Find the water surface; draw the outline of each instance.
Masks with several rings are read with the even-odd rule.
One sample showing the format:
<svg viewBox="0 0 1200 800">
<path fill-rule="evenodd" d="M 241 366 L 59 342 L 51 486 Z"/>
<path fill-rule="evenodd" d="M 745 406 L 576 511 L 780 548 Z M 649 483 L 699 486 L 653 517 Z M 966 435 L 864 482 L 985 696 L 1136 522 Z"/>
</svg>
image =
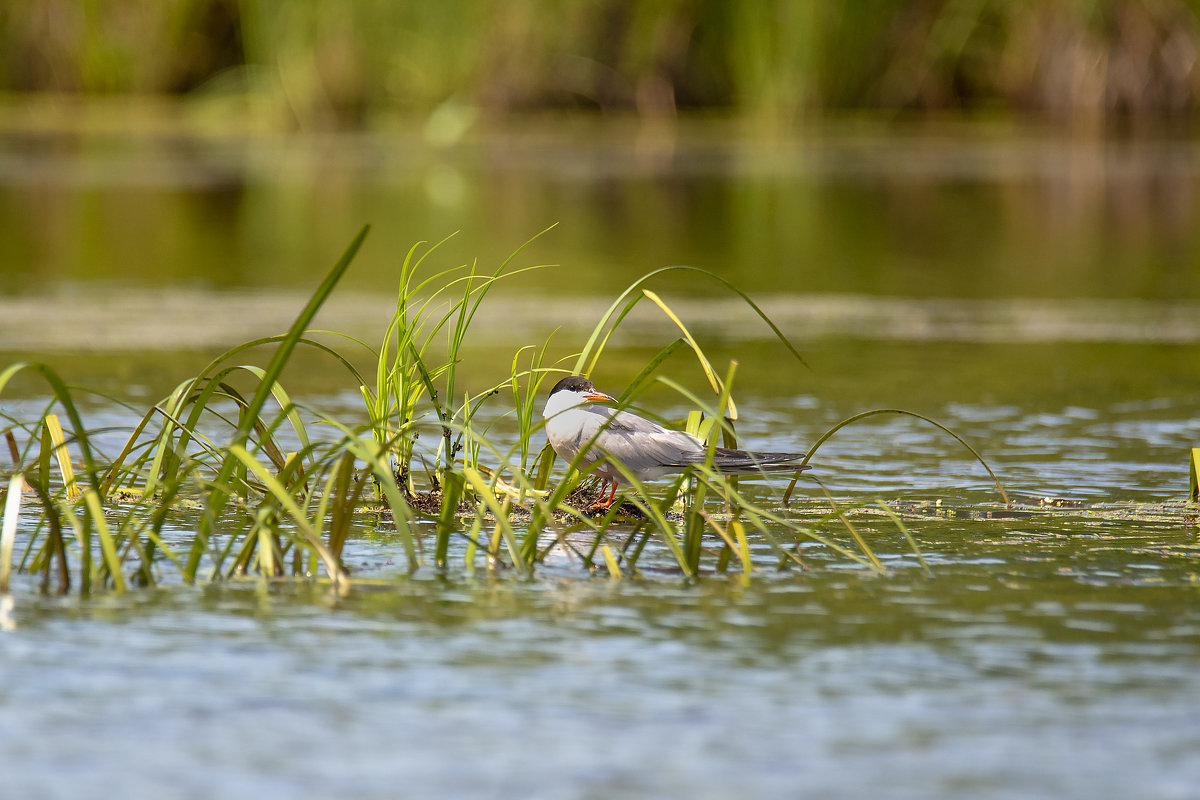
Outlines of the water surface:
<svg viewBox="0 0 1200 800">
<path fill-rule="evenodd" d="M 528 283 L 547 293 L 605 294 L 656 267 L 684 263 L 713 270 L 751 292 L 808 292 L 933 297 L 1200 299 L 1196 256 L 1200 151 L 1191 139 L 1145 138 L 1130 141 L 1076 138 L 1033 130 L 951 126 L 912 129 L 843 124 L 803 131 L 749 131 L 725 124 L 682 121 L 666 129 L 562 118 L 481 128 L 449 146 L 434 145 L 418 130 L 371 135 L 293 136 L 199 134 L 179 124 L 142 133 L 0 131 L 0 293 L 39 293 L 65 286 L 265 288 L 314 285 L 364 222 L 376 226 L 346 285 L 391 293 L 404 254 L 414 242 L 463 233 L 447 250 L 447 263 L 496 264 L 530 237 L 556 222 L 559 227 L 529 250 L 531 263 L 560 263 L 570 271 Z M 710 289 L 682 276 L 675 284 L 691 293 Z"/>
<path fill-rule="evenodd" d="M 413 240 L 464 229 L 447 265 L 478 255 L 494 264 L 538 228 L 562 220 L 520 263 L 561 262 L 562 268 L 520 277 L 481 317 L 462 364 L 463 385 L 478 389 L 508 373 L 515 348 L 557 333 L 551 350 L 569 354 L 628 280 L 663 263 L 694 263 L 751 289 L 810 363 L 798 365 L 747 310 L 708 285 L 670 277 L 660 286 L 720 367 L 738 359 L 739 432 L 747 446 L 802 450 L 838 421 L 869 408 L 908 408 L 950 426 L 983 454 L 1018 504 L 1006 509 L 982 466 L 950 436 L 912 417 L 883 415 L 839 432 L 815 456 L 813 474 L 848 509 L 884 500 L 905 515 L 930 567 L 926 572 L 886 517 L 859 519 L 888 569 L 879 576 L 814 543 L 802 547 L 806 568 L 777 571 L 768 545 L 755 541 L 756 573 L 679 578 L 663 545 L 648 546 L 641 575 L 616 582 L 558 550 L 532 580 L 455 565 L 447 576 L 406 572 L 402 548 L 388 524 L 364 517 L 346 552 L 359 583 L 342 599 L 317 584 L 240 582 L 68 599 L 40 595 L 36 576 L 20 576 L 0 621 L 0 767 L 12 796 L 241 797 L 608 797 L 1193 798 L 1200 783 L 1200 553 L 1195 505 L 1187 505 L 1187 450 L 1200 444 L 1199 274 L 1195 267 L 1194 142 L 1075 142 L 1035 136 L 856 135 L 730 139 L 727 130 L 684 129 L 674 137 L 588 134 L 568 127 L 558 133 L 487 134 L 443 150 L 412 137 L 294 140 L 180 137 L 0 136 L 0 349 L 8 360 L 48 360 L 72 383 L 99 390 L 80 404 L 111 456 L 139 411 L 241 339 L 280 332 L 363 221 L 377 228 L 321 324 L 376 340 L 387 320 L 398 262 Z M 292 395 L 341 419 L 361 419 L 356 385 L 326 358 L 301 354 L 282 379 Z M 616 391 L 679 332 L 652 312 L 632 319 L 594 377 Z M 786 515 L 819 517 L 823 490 L 809 483 L 785 510 L 779 482 L 748 482 L 743 488 Z M 0 412 L 19 419 L 40 414 L 45 388 L 22 378 L 0 395 Z M 668 418 L 683 417 L 689 405 L 663 386 L 641 400 Z M 498 439 L 513 435 L 503 395 L 484 408 Z M 689 358 L 677 357 L 666 371 L 699 392 L 705 383 Z"/>
</svg>

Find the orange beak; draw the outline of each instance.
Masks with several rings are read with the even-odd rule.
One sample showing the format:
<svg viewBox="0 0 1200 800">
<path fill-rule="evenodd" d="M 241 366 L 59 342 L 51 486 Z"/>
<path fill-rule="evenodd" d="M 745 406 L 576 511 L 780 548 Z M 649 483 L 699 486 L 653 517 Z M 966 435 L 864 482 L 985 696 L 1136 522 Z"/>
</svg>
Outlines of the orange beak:
<svg viewBox="0 0 1200 800">
<path fill-rule="evenodd" d="M 588 402 L 616 402 L 616 399 L 606 394 L 596 392 L 598 393 L 590 393 L 583 396 Z"/>
</svg>

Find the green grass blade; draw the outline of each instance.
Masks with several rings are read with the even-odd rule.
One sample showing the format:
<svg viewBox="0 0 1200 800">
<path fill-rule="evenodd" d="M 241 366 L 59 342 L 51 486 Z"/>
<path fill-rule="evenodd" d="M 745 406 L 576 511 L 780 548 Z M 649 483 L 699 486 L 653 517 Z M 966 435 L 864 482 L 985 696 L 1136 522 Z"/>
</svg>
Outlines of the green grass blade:
<svg viewBox="0 0 1200 800">
<path fill-rule="evenodd" d="M 98 469 L 87 433 L 80 414 L 69 389 L 54 370 L 44 364 L 27 362 L 18 362 L 0 371 L 0 394 L 14 376 L 25 369 L 35 372 L 50 386 L 55 399 L 64 409 L 72 423 L 75 440 L 81 451 L 85 474 L 91 487 L 99 487 Z"/>
<path fill-rule="evenodd" d="M 885 568 L 872 549 L 867 543 L 860 533 L 850 520 L 846 514 L 839 512 L 837 516 L 847 529 L 854 540 L 861 550 L 867 557 L 872 567 L 881 574 L 885 573 Z"/>
<path fill-rule="evenodd" d="M 435 564 L 438 570 L 444 570 L 447 565 L 449 542 L 452 533 L 459 529 L 457 517 L 458 506 L 465 487 L 465 480 L 462 474 L 457 472 L 448 472 L 444 474 L 442 505 L 437 528 L 435 552 Z"/>
<path fill-rule="evenodd" d="M 808 366 L 802 355 L 775 324 L 747 294 L 719 275 L 697 267 L 681 265 L 663 267 L 642 276 L 624 289 L 602 316 L 577 359 L 573 370 L 575 374 L 588 375 L 593 370 L 612 332 L 636 305 L 641 296 L 633 294 L 643 285 L 658 275 L 673 271 L 689 271 L 712 279 L 740 297 L 768 326 L 778 339 L 801 364 Z M 633 295 L 618 316 L 617 310 Z M 609 333 L 601 339 L 601 335 L 607 327 Z"/>
<path fill-rule="evenodd" d="M 804 468 L 822 445 L 836 433 L 847 426 L 873 416 L 885 414 L 896 414 L 910 416 L 930 424 L 948 434 L 966 448 L 984 468 L 994 481 L 997 490 L 1007 505 L 1012 505 L 1008 495 L 995 473 L 979 453 L 954 431 L 934 420 L 917 413 L 901 409 L 876 409 L 851 416 L 831 428 L 814 443 L 797 468 Z M 801 476 L 799 470 L 785 491 L 783 501 L 786 505 L 795 486 Z"/>
<path fill-rule="evenodd" d="M 1200 448 L 1192 448 L 1190 452 L 1189 467 L 1189 496 L 1190 502 L 1195 503 L 1200 501 Z"/>
<path fill-rule="evenodd" d="M 503 539 L 514 562 L 514 566 L 523 577 L 528 577 L 532 572 L 532 560 L 523 554 L 520 546 L 516 539 L 508 513 L 508 502 L 497 502 L 494 485 L 484 478 L 482 474 L 473 469 L 464 469 L 463 476 L 494 516 L 497 528 Z"/>
<path fill-rule="evenodd" d="M 189 556 L 187 578 L 193 580 L 217 517 L 227 502 L 229 496 L 225 489 L 240 460 L 234 451 L 234 447 L 241 447 L 248 439 L 253 425 L 302 335 L 344 274 L 369 232 L 369 226 L 365 226 L 359 233 L 311 297 L 282 340 L 273 356 L 233 438 L 229 454 L 224 458 L 213 489 L 209 494 L 194 545 Z"/>
<path fill-rule="evenodd" d="M 0 519 L 0 595 L 7 594 L 9 589 L 15 540 L 22 499 L 21 494 L 25 484 L 23 473 L 18 472 L 11 476 L 8 485 L 3 516 Z"/>
<path fill-rule="evenodd" d="M 618 397 L 618 403 L 622 404 L 630 402 L 639 394 L 643 386 L 660 366 L 675 352 L 687 342 L 681 337 L 676 339 L 657 353 L 651 360 L 647 362 L 637 376 L 630 382 L 625 390 Z"/>
<path fill-rule="evenodd" d="M 290 515 L 310 547 L 318 554 L 327 573 L 336 586 L 348 585 L 349 577 L 338 561 L 317 536 L 308 518 L 285 487 L 252 455 L 241 445 L 236 444 L 229 447 L 230 455 L 242 463 L 266 486 L 272 500 Z"/>
<path fill-rule="evenodd" d="M 682 321 L 657 294 L 647 289 L 642 289 L 643 294 L 660 308 L 663 312 L 681 331 L 684 339 L 695 354 L 707 379 L 714 393 L 720 394 L 724 386 L 699 344 Z M 731 398 L 727 398 L 728 405 L 717 406 L 723 409 L 728 408 L 726 416 L 730 419 L 737 419 L 737 411 Z"/>
<path fill-rule="evenodd" d="M 362 438 L 340 423 L 328 419 L 329 424 L 339 429 L 345 437 L 340 445 L 365 464 L 370 471 L 390 510 L 408 561 L 410 571 L 415 571 L 418 566 L 415 540 L 409 524 L 410 511 L 389 462 L 389 453 L 395 443 L 391 441 L 380 442 L 374 438 Z"/>
<path fill-rule="evenodd" d="M 605 543 L 602 548 L 602 552 L 608 572 L 613 579 L 618 581 L 622 579 L 622 573 L 620 565 L 616 556 L 611 546 Z"/>
<path fill-rule="evenodd" d="M 84 494 L 84 500 L 89 515 L 100 540 L 101 550 L 104 562 L 112 579 L 115 591 L 122 593 L 127 590 L 122 570 L 122 563 L 117 551 L 116 544 L 103 513 L 97 492 L 90 488 Z"/>
<path fill-rule="evenodd" d="M 332 555 L 340 561 L 343 548 L 348 537 L 354 512 L 367 480 L 365 475 L 357 481 L 353 480 L 354 455 L 348 452 L 342 455 L 330 478 L 331 482 L 318 513 L 318 520 L 324 519 L 324 505 L 332 492 L 331 520 L 328 535 L 329 548 Z M 353 481 L 354 487 L 353 493 L 350 488 Z"/>
<path fill-rule="evenodd" d="M 921 551 L 916 541 L 903 521 L 882 499 L 876 499 L 876 503 L 892 520 L 897 526 L 906 539 L 916 557 L 926 574 L 933 574 Z"/>
</svg>

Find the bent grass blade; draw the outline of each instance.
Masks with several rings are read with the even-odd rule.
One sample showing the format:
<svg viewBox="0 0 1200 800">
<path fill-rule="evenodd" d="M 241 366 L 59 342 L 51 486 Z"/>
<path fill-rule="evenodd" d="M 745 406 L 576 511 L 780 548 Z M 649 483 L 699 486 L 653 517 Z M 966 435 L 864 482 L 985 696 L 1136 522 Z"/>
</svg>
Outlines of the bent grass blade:
<svg viewBox="0 0 1200 800">
<path fill-rule="evenodd" d="M 100 540 L 103 562 L 112 581 L 115 591 L 122 593 L 127 590 L 122 570 L 123 564 L 118 554 L 115 540 L 105 518 L 98 495 L 94 489 L 89 488 L 84 495 L 85 507 Z"/>
<path fill-rule="evenodd" d="M 831 428 L 815 442 L 799 465 L 800 469 L 806 466 L 820 447 L 835 434 L 847 426 L 876 415 L 891 414 L 910 416 L 928 423 L 948 434 L 966 448 L 984 468 L 993 480 L 997 490 L 1007 506 L 1012 503 L 1000 480 L 978 451 L 952 430 L 937 421 L 912 411 L 888 408 L 890 409 L 876 409 L 851 416 Z M 788 503 L 792 492 L 802 474 L 798 471 L 785 492 L 783 499 L 784 505 Z"/>
<path fill-rule="evenodd" d="M 664 313 L 681 331 L 686 342 L 696 355 L 714 393 L 719 395 L 724 392 L 725 384 L 717 376 L 711 364 L 698 343 L 684 324 L 678 317 L 657 294 L 647 289 L 643 289 L 643 294 L 660 308 Z M 727 409 L 726 416 L 731 420 L 737 420 L 738 413 L 731 397 L 726 393 L 724 397 L 724 403 L 717 404 L 719 408 Z"/>
<path fill-rule="evenodd" d="M 369 226 L 365 226 L 358 234 L 315 292 L 281 341 L 271 360 L 234 436 L 229 452 L 222 461 L 213 490 L 208 496 L 198 533 L 188 561 L 188 574 L 194 576 L 213 530 L 217 516 L 225 506 L 229 497 L 223 488 L 232 476 L 239 461 L 233 447 L 240 447 L 248 440 L 254 423 L 302 335 L 344 274 L 369 232 Z"/>
<path fill-rule="evenodd" d="M 608 308 L 592 331 L 573 368 L 573 374 L 590 375 L 595 368 L 613 332 L 635 307 L 643 295 L 634 294 L 651 279 L 668 272 L 677 271 L 692 272 L 715 281 L 741 298 L 771 330 L 775 336 L 801 364 L 807 366 L 807 362 L 791 342 L 778 327 L 746 293 L 721 276 L 701 268 L 684 265 L 661 267 L 644 275 L 625 288 Z M 618 313 L 617 308 L 625 307 Z"/>
<path fill-rule="evenodd" d="M 319 556 L 327 573 L 337 588 L 348 586 L 349 576 L 334 556 L 317 536 L 310 521 L 289 492 L 263 465 L 242 446 L 236 444 L 229 447 L 230 454 L 248 468 L 266 487 L 272 500 L 288 513 L 309 545 Z"/>
<path fill-rule="evenodd" d="M 391 512 L 412 572 L 420 567 L 412 520 L 438 510 L 432 567 L 448 571 L 452 538 L 466 538 L 464 568 L 473 571 L 478 548 L 484 547 L 490 568 L 502 564 L 502 549 L 521 576 L 530 576 L 555 544 L 562 544 L 593 567 L 600 556 L 614 580 L 633 574 L 646 543 L 661 541 L 687 579 L 697 577 L 718 538 L 717 570 L 722 572 L 736 557 L 745 583 L 755 569 L 748 534 L 769 545 L 781 564 L 800 564 L 801 539 L 811 540 L 862 566 L 882 572 L 882 564 L 847 514 L 837 509 L 816 524 L 842 523 L 853 541 L 844 544 L 749 500 L 734 480 L 714 469 L 717 444 L 736 446 L 733 363 L 724 377 L 719 375 L 682 318 L 644 283 L 667 270 L 685 270 L 713 278 L 743 298 L 802 364 L 804 358 L 751 299 L 719 277 L 692 267 L 669 267 L 646 274 L 615 298 L 576 356 L 574 373 L 586 375 L 596 367 L 614 332 L 644 298 L 666 315 L 681 334 L 647 361 L 616 403 L 622 410 L 654 379 L 675 390 L 700 410 L 690 415 L 688 430 L 706 442 L 705 458 L 683 472 L 660 499 L 620 464 L 613 465 L 631 491 L 621 496 L 643 516 L 631 528 L 618 503 L 599 519 L 564 503 L 597 468 L 576 457 L 557 486 L 546 490 L 556 455 L 532 440 L 545 424 L 535 414 L 543 379 L 564 369 L 544 365 L 551 339 L 517 350 L 509 378 L 482 392 L 467 391 L 459 367 L 464 342 L 491 287 L 507 272 L 515 253 L 489 276 L 471 262 L 418 281 L 416 271 L 440 245 L 413 247 L 404 258 L 396 311 L 378 350 L 351 338 L 376 360 L 373 387 L 344 355 L 307 337 L 309 324 L 360 248 L 368 229 L 363 228 L 284 335 L 254 340 L 227 351 L 143 415 L 117 457 L 98 475 L 88 436 L 69 392 L 57 375 L 42 365 L 18 364 L 0 372 L 0 392 L 20 369 L 35 370 L 49 383 L 71 426 L 65 432 L 47 408 L 38 423 L 26 427 L 37 462 L 24 471 L 42 503 L 46 534 L 32 537 L 21 562 L 47 574 L 57 562 L 62 588 L 70 584 L 60 522 L 65 519 L 78 539 L 82 593 L 103 582 L 118 591 L 155 584 L 154 566 L 172 564 L 186 583 L 194 582 L 201 562 L 211 563 L 213 579 L 254 569 L 266 576 L 315 572 L 319 564 L 340 591 L 350 584 L 340 556 L 365 497 L 377 513 Z M 311 437 L 304 421 L 314 410 L 300 407 L 278 381 L 291 356 L 300 346 L 316 346 L 339 361 L 362 394 L 368 423 L 357 427 L 316 415 L 318 422 L 341 432 L 336 440 Z M 656 371 L 684 346 L 691 350 L 717 398 L 707 403 Z M 511 387 L 518 440 L 506 448 L 497 444 L 482 408 L 485 400 Z M 195 495 L 201 499 L 195 534 L 174 552 L 164 542 L 163 525 L 179 503 Z M 409 463 L 424 452 L 413 445 L 427 426 L 436 426 L 441 441 L 431 467 L 433 490 L 419 496 Z M 945 426 L 911 412 L 886 409 L 854 416 L 827 432 L 808 452 L 802 465 L 841 427 L 877 413 L 909 414 L 939 427 L 968 448 L 1004 490 L 979 454 Z M 0 521 L 0 582 L 9 577 L 18 508 Z M 276 345 L 268 367 L 228 366 L 243 350 L 267 344 Z M 105 500 L 119 487 L 125 511 L 105 517 Z M 72 474 L 68 446 L 83 451 L 82 481 Z M 925 560 L 904 523 L 886 507 L 925 569 Z M 212 420 L 228 428 L 229 443 L 201 430 Z M 49 488 L 52 461 L 60 466 L 66 491 Z M 566 541 L 567 532 L 594 533 L 590 548 Z M 244 397 L 232 384 L 247 375 L 256 383 Z M 284 439 L 299 440 L 294 454 L 284 456 Z M 552 525 L 556 541 L 546 545 L 542 532 Z M 724 518 L 704 507 L 724 503 Z M 68 501 L 77 492 L 83 506 Z"/>
<path fill-rule="evenodd" d="M 926 561 L 920 548 L 908 528 L 900 517 L 881 499 L 876 499 L 876 503 L 890 519 L 894 522 L 908 542 L 915 556 L 926 574 L 932 574 L 932 571 Z"/>
</svg>

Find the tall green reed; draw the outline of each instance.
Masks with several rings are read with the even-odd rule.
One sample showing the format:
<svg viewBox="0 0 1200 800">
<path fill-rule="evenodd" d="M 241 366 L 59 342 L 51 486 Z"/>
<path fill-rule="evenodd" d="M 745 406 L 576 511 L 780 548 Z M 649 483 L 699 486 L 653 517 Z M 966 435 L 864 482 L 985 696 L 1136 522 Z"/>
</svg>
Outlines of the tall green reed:
<svg viewBox="0 0 1200 800">
<path fill-rule="evenodd" d="M 882 571 L 882 563 L 847 509 L 828 496 L 830 510 L 804 520 L 762 503 L 714 466 L 715 447 L 736 445 L 735 363 L 721 376 L 682 318 L 645 283 L 667 270 L 654 270 L 622 291 L 593 328 L 579 352 L 551 361 L 551 340 L 516 350 L 508 377 L 493 386 L 471 389 L 458 376 L 467 335 L 488 292 L 501 279 L 536 267 L 510 268 L 521 247 L 490 273 L 480 273 L 475 263 L 418 276 L 440 244 L 413 247 L 403 259 L 396 310 L 378 349 L 349 338 L 375 361 L 373 381 L 308 327 L 365 240 L 362 229 L 285 333 L 247 342 L 223 353 L 141 415 L 116 457 L 101 463 L 72 391 L 47 365 L 20 363 L 0 371 L 0 392 L 22 371 L 39 376 L 49 385 L 52 402 L 37 421 L 16 421 L 10 428 L 28 439 L 10 486 L 0 530 L 0 583 L 7 583 L 9 566 L 41 574 L 43 587 L 78 592 L 156 585 L 166 579 L 188 583 L 248 576 L 312 579 L 322 573 L 335 591 L 345 592 L 353 581 L 342 554 L 367 515 L 394 526 L 411 572 L 427 561 L 423 539 L 432 535 L 431 567 L 448 572 L 457 557 L 469 572 L 482 555 L 488 568 L 530 576 L 556 547 L 620 578 L 636 576 L 647 547 L 668 554 L 682 575 L 694 579 L 710 567 L 721 572 L 736 564 L 745 582 L 752 574 L 751 537 L 765 543 L 778 567 L 803 567 L 802 547 L 817 545 L 867 569 Z M 681 334 L 653 356 L 619 395 L 616 407 L 641 411 L 633 404 L 652 384 L 672 389 L 693 409 L 686 427 L 706 444 L 705 458 L 659 489 L 645 485 L 619 463 L 615 465 L 631 488 L 603 515 L 590 509 L 588 485 L 597 464 L 584 468 L 582 454 L 557 472 L 554 451 L 540 442 L 545 379 L 566 373 L 588 374 L 597 367 L 615 331 L 643 299 L 651 302 Z M 366 423 L 347 423 L 298 403 L 280 382 L 288 364 L 299 348 L 310 348 L 333 360 L 363 396 Z M 660 372 L 677 354 L 690 354 L 713 394 L 707 400 Z M 743 299 L 801 366 L 800 352 L 749 297 L 717 276 L 691 267 L 672 267 L 715 280 Z M 510 439 L 492 434 L 496 416 L 480 415 L 487 399 L 508 394 L 516 433 Z M 17 520 L 24 490 L 40 509 L 39 520 L 17 548 Z M 433 434 L 433 465 L 421 475 L 414 468 L 420 438 Z M 883 410 L 856 416 L 831 429 L 812 446 L 804 463 L 840 428 Z M 258 348 L 272 348 L 266 368 L 239 362 Z M 923 565 L 917 543 L 898 516 L 886 509 Z M 50 406 L 61 407 L 70 425 L 55 433 Z M 73 447 L 81 456 L 81 474 L 76 478 L 65 455 Z M 784 505 L 801 476 L 784 492 Z M 579 547 L 580 532 L 591 542 Z"/>
<path fill-rule="evenodd" d="M 475 264 L 439 271 L 419 280 L 416 272 L 447 239 L 429 246 L 419 243 L 409 250 L 402 264 L 396 310 L 374 355 L 377 361 L 374 387 L 360 386 L 375 438 L 382 444 L 391 443 L 405 490 L 411 495 L 415 492 L 412 466 L 420 404 L 427 399 L 441 425 L 441 439 L 436 451 L 433 478 L 438 485 L 464 445 L 462 435 L 454 435 L 456 421 L 469 421 L 478 411 L 481 403 L 504 387 L 504 383 L 473 395 L 466 394 L 458 404 L 457 375 L 463 344 L 479 306 L 499 279 L 542 267 L 527 267 L 506 272 L 517 255 L 541 233 L 520 246 L 491 275 L 480 275 Z M 439 357 L 432 346 L 440 333 L 446 337 L 445 349 Z"/>
</svg>

